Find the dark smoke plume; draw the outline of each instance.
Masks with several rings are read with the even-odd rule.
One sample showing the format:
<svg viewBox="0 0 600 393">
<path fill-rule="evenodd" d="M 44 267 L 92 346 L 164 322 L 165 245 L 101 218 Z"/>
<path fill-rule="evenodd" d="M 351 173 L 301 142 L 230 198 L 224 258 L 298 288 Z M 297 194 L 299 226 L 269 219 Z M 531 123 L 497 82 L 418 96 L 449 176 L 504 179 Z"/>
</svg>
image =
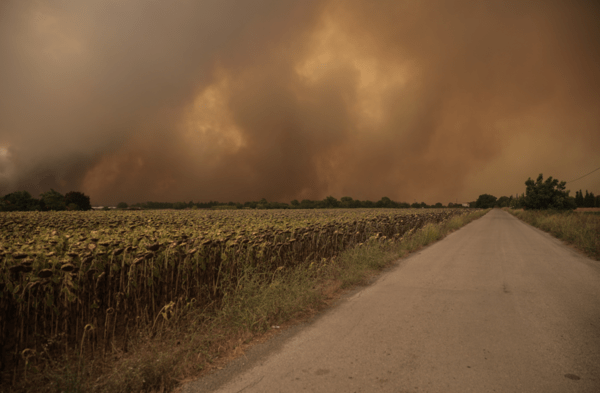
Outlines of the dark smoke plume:
<svg viewBox="0 0 600 393">
<path fill-rule="evenodd" d="M 567 181 L 600 165 L 600 27 L 600 8 L 592 1 L 379 1 L 354 0 L 304 1 L 252 0 L 175 1 L 141 0 L 78 1 L 72 0 L 39 1 L 6 0 L 0 8 L 0 195 L 23 189 L 35 195 L 53 188 L 64 193 L 75 189 L 90 195 L 93 204 L 153 201 L 224 201 L 321 199 L 328 195 L 377 200 L 384 195 L 399 201 L 449 202 L 474 200 L 480 194 L 508 195 L 524 191 L 524 180 L 540 173 Z M 572 186 L 600 193 L 600 178 L 592 175 Z"/>
</svg>

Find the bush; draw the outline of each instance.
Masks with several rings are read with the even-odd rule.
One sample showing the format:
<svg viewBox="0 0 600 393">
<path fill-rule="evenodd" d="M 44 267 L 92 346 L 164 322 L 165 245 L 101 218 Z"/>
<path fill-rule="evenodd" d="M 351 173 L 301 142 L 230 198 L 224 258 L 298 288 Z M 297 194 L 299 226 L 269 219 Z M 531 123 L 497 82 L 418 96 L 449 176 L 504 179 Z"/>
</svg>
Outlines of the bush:
<svg viewBox="0 0 600 393">
<path fill-rule="evenodd" d="M 76 211 L 81 210 L 79 206 L 75 203 L 69 203 L 67 206 L 67 210 L 70 211 Z"/>
</svg>

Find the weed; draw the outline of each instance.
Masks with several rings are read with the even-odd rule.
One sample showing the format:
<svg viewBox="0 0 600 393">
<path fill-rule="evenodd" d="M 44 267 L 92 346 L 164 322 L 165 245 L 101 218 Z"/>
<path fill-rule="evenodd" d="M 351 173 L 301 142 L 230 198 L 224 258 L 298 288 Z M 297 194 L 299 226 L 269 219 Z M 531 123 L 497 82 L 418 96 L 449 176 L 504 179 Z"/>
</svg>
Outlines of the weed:
<svg viewBox="0 0 600 393">
<path fill-rule="evenodd" d="M 600 260 L 600 216 L 586 212 L 582 213 L 576 212 L 571 212 L 519 210 L 507 210 L 512 214 L 520 219 L 565 241 L 571 244 L 591 257 Z"/>
</svg>

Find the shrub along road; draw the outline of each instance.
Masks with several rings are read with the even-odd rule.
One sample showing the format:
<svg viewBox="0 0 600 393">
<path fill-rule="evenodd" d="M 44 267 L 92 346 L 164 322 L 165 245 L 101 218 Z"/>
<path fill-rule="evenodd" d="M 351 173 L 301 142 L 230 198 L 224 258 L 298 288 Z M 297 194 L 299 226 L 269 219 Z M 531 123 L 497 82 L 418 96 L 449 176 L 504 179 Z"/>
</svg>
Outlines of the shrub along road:
<svg viewBox="0 0 600 393">
<path fill-rule="evenodd" d="M 550 236 L 522 222 L 504 211 L 495 209 L 486 215 L 440 241 L 401 261 L 398 266 L 380 276 L 376 282 L 354 293 L 307 325 L 292 329 L 263 344 L 255 346 L 248 353 L 218 372 L 183 386 L 181 391 L 187 393 L 205 391 L 234 392 L 461 392 L 600 392 L 600 264 L 581 255 Z"/>
</svg>

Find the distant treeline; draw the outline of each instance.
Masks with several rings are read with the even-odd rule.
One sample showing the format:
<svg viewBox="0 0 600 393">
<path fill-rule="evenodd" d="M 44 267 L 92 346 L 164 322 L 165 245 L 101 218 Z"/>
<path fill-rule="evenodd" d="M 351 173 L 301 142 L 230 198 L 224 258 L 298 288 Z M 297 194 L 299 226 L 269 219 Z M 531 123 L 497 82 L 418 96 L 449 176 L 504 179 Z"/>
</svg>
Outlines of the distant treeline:
<svg viewBox="0 0 600 393">
<path fill-rule="evenodd" d="M 527 207 L 527 195 L 524 193 L 508 197 L 504 196 L 497 199 L 494 196 L 485 194 L 480 196 L 475 205 L 477 207 L 487 208 L 488 207 L 509 207 L 515 209 L 521 209 Z M 600 207 L 600 195 L 596 195 L 592 192 L 585 191 L 585 196 L 580 190 L 575 192 L 575 197 L 568 197 L 574 205 L 573 207 Z"/>
<path fill-rule="evenodd" d="M 593 192 L 589 192 L 586 190 L 584 195 L 581 190 L 575 192 L 575 197 L 568 197 L 573 200 L 576 207 L 600 207 L 600 195 L 596 196 Z M 502 197 L 497 200 L 496 206 L 500 207 L 523 208 L 525 207 L 526 195 L 525 193 L 521 194 L 518 194 L 514 197 Z"/>
<path fill-rule="evenodd" d="M 226 203 L 214 201 L 206 202 L 177 202 L 173 203 L 165 202 L 148 202 L 129 205 L 123 202 L 118 204 L 117 208 L 165 209 L 309 209 L 332 208 L 438 208 L 445 207 L 441 202 L 434 205 L 428 205 L 423 202 L 410 204 L 405 202 L 396 202 L 387 197 L 383 197 L 378 201 L 374 202 L 369 200 L 356 200 L 350 197 L 342 197 L 340 201 L 331 195 L 322 200 L 313 200 L 305 199 L 301 201 L 294 200 L 289 203 L 277 202 L 270 202 L 263 198 L 259 201 L 241 203 L 231 202 Z M 460 204 L 454 204 L 450 203 L 449 207 L 464 207 Z"/>
<path fill-rule="evenodd" d="M 600 207 L 600 195 L 596 196 L 591 192 L 588 193 L 588 190 L 585 191 L 585 197 L 581 190 L 576 191 L 575 200 L 577 207 Z"/>
<path fill-rule="evenodd" d="M 486 194 L 480 195 L 476 201 L 467 204 L 451 203 L 444 205 L 439 202 L 433 205 L 429 205 L 424 202 L 410 204 L 405 202 L 396 202 L 385 196 L 376 202 L 368 200 L 356 200 L 350 197 L 342 197 L 340 201 L 331 195 L 322 200 L 313 200 L 305 199 L 301 201 L 294 200 L 289 203 L 277 202 L 270 202 L 263 198 L 259 201 L 241 203 L 231 202 L 225 203 L 216 201 L 202 202 L 153 202 L 137 203 L 130 205 L 124 202 L 118 203 L 117 208 L 122 209 L 174 209 L 178 210 L 185 209 L 307 209 L 340 208 L 414 208 L 470 207 L 483 208 L 501 207 L 522 208 L 526 207 L 526 193 L 513 196 L 503 196 L 499 198 Z M 39 199 L 34 198 L 26 191 L 19 191 L 8 194 L 0 198 L 0 211 L 50 211 L 73 210 L 91 210 L 90 198 L 81 192 L 73 191 L 63 195 L 52 189 L 49 191 L 41 194 Z M 596 196 L 586 190 L 584 195 L 581 190 L 576 192 L 575 197 L 568 197 L 576 207 L 600 207 L 600 195 Z"/>
<path fill-rule="evenodd" d="M 19 191 L 8 194 L 0 198 L 0 211 L 51 211 L 74 210 L 91 210 L 90 198 L 81 192 L 71 191 L 64 195 L 52 189 L 49 191 L 41 194 L 39 199 L 33 198 L 29 192 L 25 191 Z"/>
<path fill-rule="evenodd" d="M 464 207 L 463 205 L 450 203 L 445 206 L 440 202 L 430 206 L 424 202 L 410 204 L 405 202 L 396 202 L 385 196 L 376 202 L 368 200 L 356 200 L 350 197 L 342 197 L 340 201 L 331 195 L 322 200 L 313 200 L 305 199 L 301 201 L 294 200 L 289 203 L 277 202 L 270 202 L 263 198 L 259 201 L 241 203 L 231 202 L 225 203 L 216 201 L 202 202 L 153 202 L 137 203 L 130 205 L 124 202 L 118 203 L 117 208 L 122 209 L 260 209 L 309 209 L 332 208 L 431 208 L 454 207 Z M 0 211 L 51 211 L 74 210 L 91 210 L 90 198 L 81 192 L 73 191 L 63 195 L 52 189 L 50 191 L 40 194 L 40 198 L 33 198 L 28 191 L 19 191 L 8 194 L 0 198 Z M 471 207 L 476 202 L 471 202 Z M 107 210 L 108 206 L 103 208 Z"/>
</svg>

